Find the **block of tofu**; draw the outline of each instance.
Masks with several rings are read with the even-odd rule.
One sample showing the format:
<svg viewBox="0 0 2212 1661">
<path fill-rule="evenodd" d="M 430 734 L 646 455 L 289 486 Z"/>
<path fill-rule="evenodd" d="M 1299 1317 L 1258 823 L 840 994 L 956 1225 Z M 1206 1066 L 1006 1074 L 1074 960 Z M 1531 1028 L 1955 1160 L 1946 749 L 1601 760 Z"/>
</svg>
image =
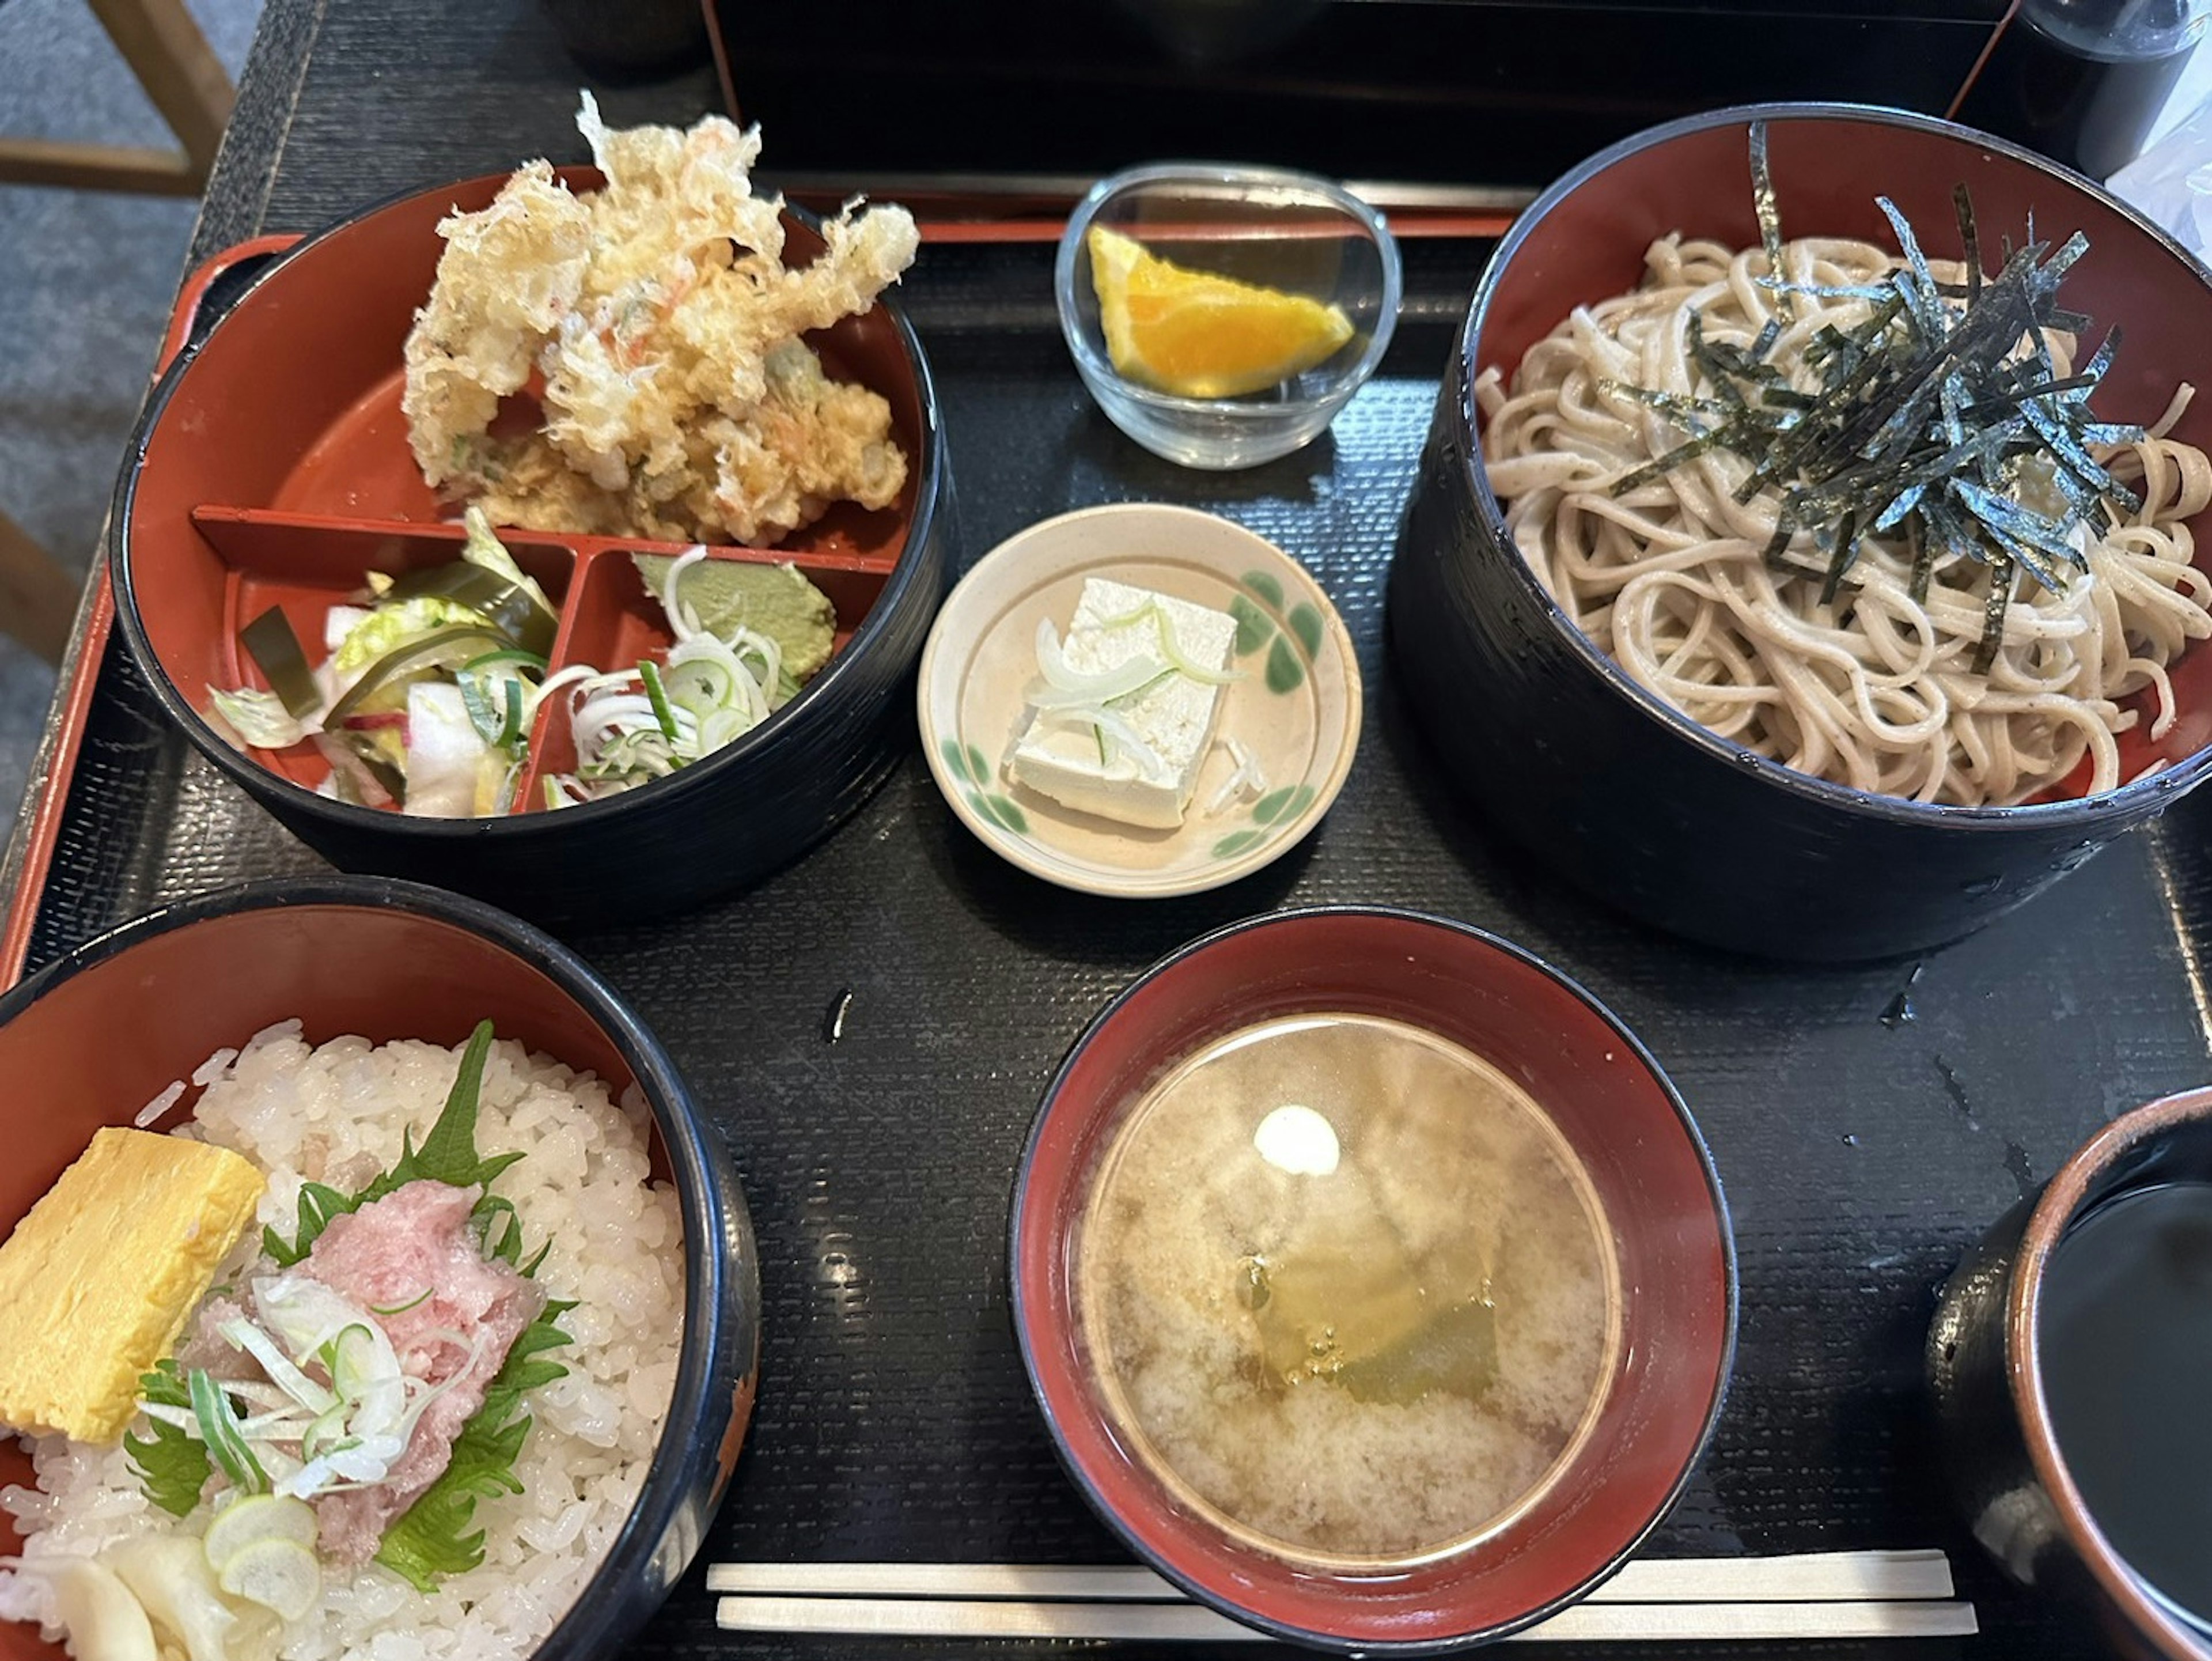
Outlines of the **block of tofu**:
<svg viewBox="0 0 2212 1661">
<path fill-rule="evenodd" d="M 1015 782 L 1075 810 L 1146 829 L 1180 826 L 1213 733 L 1226 689 L 1174 672 L 1151 688 L 1114 705 L 1158 762 L 1157 767 L 1142 763 L 1127 745 L 1107 744 L 1110 759 L 1102 760 L 1099 735 L 1090 725 L 1044 722 L 1032 716 L 1017 739 L 1007 768 Z M 1172 630 L 1176 652 L 1184 661 L 1216 673 L 1228 670 L 1237 626 L 1229 613 L 1096 576 L 1086 578 L 1061 648 L 1068 669 L 1084 675 L 1103 674 L 1139 657 L 1165 660 L 1158 630 L 1163 621 Z"/>
<path fill-rule="evenodd" d="M 233 1152 L 184 1139 L 132 1129 L 104 1128 L 0 1245 L 0 1425 L 31 1433 L 60 1433 L 89 1444 L 112 1444 L 132 1418 L 141 1375 L 168 1354 L 189 1314 L 208 1291 L 216 1269 L 253 1217 L 266 1182 L 254 1164 Z"/>
</svg>

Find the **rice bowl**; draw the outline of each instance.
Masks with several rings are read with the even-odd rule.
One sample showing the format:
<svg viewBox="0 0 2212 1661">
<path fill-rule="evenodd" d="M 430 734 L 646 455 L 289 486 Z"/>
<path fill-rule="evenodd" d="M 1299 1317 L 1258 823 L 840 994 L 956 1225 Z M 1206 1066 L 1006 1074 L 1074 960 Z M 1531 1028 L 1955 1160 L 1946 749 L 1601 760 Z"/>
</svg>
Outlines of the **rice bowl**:
<svg viewBox="0 0 2212 1661">
<path fill-rule="evenodd" d="M 555 940 L 463 897 L 388 880 L 331 878 L 250 885 L 173 906 L 83 945 L 0 999 L 0 1067 L 41 1081 L 40 1110 L 15 1116 L 9 1160 L 0 1165 L 0 1238 L 33 1233 L 36 1204 L 107 1140 L 126 1138 L 245 1167 L 253 1185 L 235 1220 L 251 1227 L 263 1178 L 240 1155 L 125 1125 L 221 1044 L 231 1045 L 296 1016 L 305 1025 L 293 1051 L 355 1033 L 337 1058 L 382 1041 L 437 1064 L 428 1091 L 454 1076 L 449 1045 L 479 1016 L 520 1044 L 488 1056 L 484 1149 L 526 1143 L 547 1173 L 494 1172 L 493 1193 L 579 1203 L 564 1257 L 582 1272 L 548 1286 L 551 1297 L 603 1299 L 623 1310 L 615 1326 L 595 1331 L 587 1319 L 548 1359 L 570 1363 L 587 1347 L 635 1349 L 547 1394 L 544 1373 L 505 1394 L 545 1427 L 544 1462 L 525 1462 L 526 1489 L 551 1495 L 543 1506 L 483 1499 L 471 1525 L 519 1530 L 521 1546 L 495 1542 L 493 1557 L 565 1553 L 559 1568 L 531 1561 L 495 1590 L 465 1562 L 447 1570 L 479 1604 L 470 1648 L 443 1629 L 413 1640 L 394 1629 L 404 1612 L 362 1603 L 363 1654 L 518 1653 L 516 1632 L 544 1634 L 521 1650 L 544 1661 L 571 1661 L 617 1650 L 665 1599 L 700 1543 L 735 1466 L 757 1389 L 759 1293 L 752 1230 L 728 1159 L 657 1040 L 593 972 Z M 626 1286 L 606 1238 L 651 1228 L 647 1209 L 678 1226 L 660 1287 Z M 322 1127 L 307 1124 L 264 1152 L 356 1182 L 379 1143 L 363 1139 L 354 1171 L 325 1159 L 349 1106 L 335 1089 Z M 601 1202 L 603 1167 L 635 1163 L 640 1149 L 669 1189 L 636 1208 Z M 558 1057 L 542 1083 L 586 1097 L 584 1112 L 543 1086 L 530 1093 L 556 1113 L 534 1129 L 512 1071 L 530 1051 Z M 657 1434 L 619 1428 L 658 1359 L 669 1402 Z M 63 1653 L 33 1623 L 0 1621 L 0 1658 L 38 1661 Z M 0 1488 L 32 1489 L 37 1475 L 27 1442 L 0 1435 Z M 21 1550 L 37 1524 L 0 1506 L 0 1559 Z M 330 1224 L 332 1234 L 407 1196 L 404 1188 Z M 517 1222 L 534 1254 L 545 1208 L 532 1203 Z M 673 1355 L 645 1354 L 637 1336 L 651 1329 L 658 1343 L 680 1328 Z M 304 1110 L 288 1089 L 244 1116 Z M 183 1555 L 191 1530 L 132 1542 Z M 535 1474 L 565 1448 L 571 1461 L 549 1488 Z M 262 1416 L 248 1390 L 224 1384 L 236 1408 Z M 615 1430 L 592 1422 L 607 1406 L 603 1387 L 617 1393 Z M 275 1501 L 297 1469 L 270 1463 Z M 570 1068 L 606 1081 L 602 1094 L 574 1085 Z M 126 1253 L 95 1247 L 85 1262 L 128 1262 Z M 143 1514 L 143 1501 L 124 1490 L 108 1503 Z M 184 1510 L 220 1485 L 196 1483 Z M 540 1269 L 562 1277 L 550 1249 Z M 359 1582 L 392 1582 L 380 1569 Z"/>
<path fill-rule="evenodd" d="M 495 1045 L 480 1096 L 479 1146 L 526 1154 L 499 1182 L 532 1239 L 550 1243 L 538 1277 L 551 1296 L 576 1304 L 564 1322 L 574 1341 L 559 1353 L 569 1373 L 530 1395 L 533 1426 L 515 1471 L 524 1492 L 482 1500 L 476 1517 L 487 1538 L 484 1563 L 422 1594 L 388 1571 L 327 1577 L 320 1608 L 287 1630 L 279 1652 L 289 1661 L 313 1661 L 372 1649 L 380 1658 L 501 1657 L 526 1653 L 550 1632 L 628 1518 L 667 1413 L 681 1332 L 682 1265 L 672 1254 L 682 1236 L 672 1188 L 649 1183 L 643 1103 L 613 1104 L 601 1082 L 507 1041 Z M 297 1213 L 302 1181 L 354 1182 L 399 1159 L 404 1128 L 430 1123 L 453 1080 L 455 1052 L 415 1040 L 376 1046 L 351 1037 L 310 1048 L 295 1020 L 252 1036 L 240 1052 L 218 1052 L 194 1077 L 206 1087 L 183 1133 L 246 1154 L 270 1177 L 256 1221 L 283 1231 Z M 123 1448 L 94 1448 L 48 1436 L 34 1448 L 39 1490 L 9 1489 L 1 1499 L 26 1534 L 25 1559 L 93 1553 L 134 1533 L 175 1526 L 149 1501 Z M 0 1614 L 22 1619 L 51 1614 L 37 1576 L 0 1575 Z M 259 1250 L 256 1232 L 225 1267 L 240 1270 Z"/>
</svg>

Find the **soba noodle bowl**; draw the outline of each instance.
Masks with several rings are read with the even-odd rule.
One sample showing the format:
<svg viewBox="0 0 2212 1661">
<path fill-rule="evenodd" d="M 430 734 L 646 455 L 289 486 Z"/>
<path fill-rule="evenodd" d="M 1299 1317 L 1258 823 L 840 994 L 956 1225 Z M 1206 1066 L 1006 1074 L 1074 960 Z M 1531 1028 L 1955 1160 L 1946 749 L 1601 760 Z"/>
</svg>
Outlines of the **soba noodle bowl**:
<svg viewBox="0 0 2212 1661">
<path fill-rule="evenodd" d="M 1649 248 L 1644 287 L 1574 313 L 1525 355 L 1508 392 L 1493 369 L 1477 380 L 1486 465 L 1516 544 L 1568 618 L 1645 689 L 1717 733 L 1798 770 L 1868 791 L 1957 806 L 2014 805 L 2060 783 L 2087 757 L 2086 791 L 2101 793 L 2124 782 L 2116 738 L 2146 714 L 2123 703 L 2142 691 L 2154 739 L 2175 718 L 2167 666 L 2191 642 L 2212 635 L 2212 581 L 2194 569 L 2188 519 L 2212 502 L 2212 466 L 2203 452 L 2164 436 L 2188 399 L 2185 386 L 2148 435 L 2100 459 L 2143 499 L 2138 510 L 2106 496 L 2076 534 L 2087 565 L 2057 593 L 1960 552 L 1936 554 L 1923 600 L 1911 597 L 1914 551 L 1901 535 L 1869 536 L 1832 600 L 1820 599 L 1830 556 L 1814 532 L 1798 531 L 1778 561 L 1765 557 L 1782 499 L 1771 486 L 1739 503 L 1752 461 L 1716 447 L 1616 495 L 1613 483 L 1680 446 L 1692 430 L 1622 387 L 1692 398 L 1714 395 L 1688 344 L 1692 312 L 1705 339 L 1749 350 L 1771 319 L 1782 326 L 1765 357 L 1800 392 L 1820 391 L 1806 349 L 1825 326 L 1848 332 L 1871 315 L 1868 299 L 1798 294 L 1787 316 L 1778 310 L 1765 252 L 1668 236 Z M 1873 244 L 1804 238 L 1782 245 L 1791 283 L 1836 289 L 1883 283 L 1900 262 Z M 1994 660 L 1977 672 L 1992 580 L 2014 584 Z M 2056 484 L 2023 468 L 2017 487 L 2024 506 L 2059 505 Z M 2070 374 L 2074 339 L 2045 332 L 2057 375 Z M 1938 279 L 1958 282 L 1965 268 L 1936 266 Z"/>
</svg>

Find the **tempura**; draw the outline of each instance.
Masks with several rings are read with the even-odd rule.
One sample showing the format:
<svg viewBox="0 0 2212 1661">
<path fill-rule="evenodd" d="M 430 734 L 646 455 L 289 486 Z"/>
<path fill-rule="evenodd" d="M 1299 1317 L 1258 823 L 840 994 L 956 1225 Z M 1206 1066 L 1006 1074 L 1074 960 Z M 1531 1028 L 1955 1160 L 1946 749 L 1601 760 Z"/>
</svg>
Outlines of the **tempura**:
<svg viewBox="0 0 2212 1661">
<path fill-rule="evenodd" d="M 823 225 L 824 251 L 809 266 L 785 269 L 781 198 L 754 196 L 750 175 L 760 134 L 710 115 L 686 132 L 662 126 L 609 131 L 587 93 L 577 120 L 608 183 L 598 192 L 571 194 L 543 160 L 522 167 L 483 211 L 450 216 L 437 227 L 447 246 L 406 344 L 404 407 L 414 456 L 431 487 L 479 505 L 494 523 L 548 530 L 766 545 L 817 519 L 838 500 L 880 509 L 896 500 L 908 461 L 891 435 L 889 404 L 872 389 L 832 380 L 801 335 L 866 310 L 913 260 L 918 236 L 910 215 L 895 205 L 846 211 Z M 493 429 L 504 399 L 532 391 L 543 405 L 543 426 L 512 435 Z"/>
</svg>

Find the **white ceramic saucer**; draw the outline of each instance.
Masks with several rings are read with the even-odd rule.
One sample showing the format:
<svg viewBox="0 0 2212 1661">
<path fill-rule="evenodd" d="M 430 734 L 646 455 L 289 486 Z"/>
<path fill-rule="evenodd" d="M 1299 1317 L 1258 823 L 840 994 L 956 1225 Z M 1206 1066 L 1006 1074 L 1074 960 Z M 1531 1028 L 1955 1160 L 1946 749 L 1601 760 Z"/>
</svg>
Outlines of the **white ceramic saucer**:
<svg viewBox="0 0 2212 1661">
<path fill-rule="evenodd" d="M 1163 897 L 1200 891 L 1235 880 L 1271 862 L 1310 831 L 1334 801 L 1352 765 L 1361 721 L 1362 686 L 1349 635 L 1328 598 L 1296 560 L 1254 532 L 1207 513 L 1164 504 L 1131 503 L 1085 508 L 1031 526 L 994 549 L 963 578 L 939 614 L 921 660 L 918 692 L 920 726 L 931 771 L 955 813 L 987 845 L 1021 868 L 1064 887 L 1115 897 Z M 1216 739 L 1236 739 L 1256 757 L 1265 786 L 1209 813 L 1206 806 L 1236 769 L 1222 741 L 1206 757 L 1185 823 L 1173 830 L 1138 829 L 1072 809 L 1006 779 L 1002 764 L 1026 708 L 1024 692 L 1036 676 L 1036 624 L 1047 617 L 1065 631 L 1086 576 L 1099 575 L 1232 613 L 1239 623 L 1234 665 L 1243 677 L 1224 690 Z"/>
</svg>

